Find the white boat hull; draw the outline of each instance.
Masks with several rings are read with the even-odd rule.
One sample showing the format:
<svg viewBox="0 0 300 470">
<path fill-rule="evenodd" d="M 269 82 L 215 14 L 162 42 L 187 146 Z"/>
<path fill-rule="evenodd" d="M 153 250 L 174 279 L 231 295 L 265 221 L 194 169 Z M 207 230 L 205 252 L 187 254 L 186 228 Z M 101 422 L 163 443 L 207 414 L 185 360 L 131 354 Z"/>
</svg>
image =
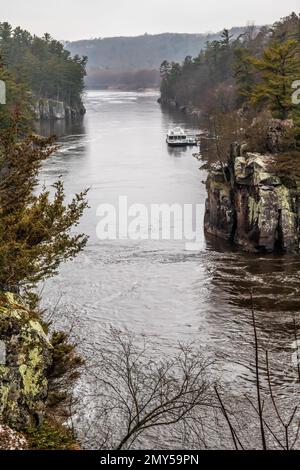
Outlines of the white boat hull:
<svg viewBox="0 0 300 470">
<path fill-rule="evenodd" d="M 193 146 L 197 146 L 197 141 L 181 141 L 183 142 L 177 141 L 170 141 L 167 139 L 166 143 L 167 141 L 168 146 L 173 147 L 182 147 Z"/>
</svg>

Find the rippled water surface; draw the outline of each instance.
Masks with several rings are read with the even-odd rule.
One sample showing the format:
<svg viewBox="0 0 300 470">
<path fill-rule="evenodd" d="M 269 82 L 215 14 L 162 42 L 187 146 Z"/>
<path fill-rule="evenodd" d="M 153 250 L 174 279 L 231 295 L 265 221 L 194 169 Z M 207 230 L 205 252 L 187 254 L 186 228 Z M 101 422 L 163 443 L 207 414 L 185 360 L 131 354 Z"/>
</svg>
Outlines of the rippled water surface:
<svg viewBox="0 0 300 470">
<path fill-rule="evenodd" d="M 96 236 L 97 215 L 96 210 L 100 203 L 117 204 L 119 195 L 127 196 L 129 203 L 156 203 L 205 204 L 205 172 L 199 171 L 199 162 L 193 158 L 193 149 L 169 150 L 164 142 L 167 129 L 177 123 L 194 132 L 197 128 L 196 122 L 184 121 L 184 115 L 175 115 L 161 109 L 155 93 L 91 92 L 86 95 L 87 114 L 82 124 L 77 124 L 69 128 L 60 123 L 53 129 L 59 136 L 61 148 L 44 166 L 40 179 L 48 185 L 62 174 L 68 195 L 89 187 L 90 208 L 82 220 L 81 229 L 91 237 L 85 252 L 74 261 L 63 266 L 59 276 L 45 284 L 43 294 L 45 305 L 55 312 L 58 323 L 64 323 L 75 317 L 77 321 L 77 334 L 95 343 L 103 326 L 112 324 L 151 336 L 157 350 L 162 355 L 168 354 L 178 341 L 197 341 L 206 353 L 216 358 L 215 373 L 230 384 L 234 394 L 240 395 L 253 384 L 253 340 L 249 297 L 252 290 L 261 342 L 271 352 L 276 366 L 274 371 L 276 383 L 280 388 L 293 379 L 292 353 L 294 340 L 292 323 L 294 316 L 299 320 L 300 258 L 295 256 L 254 256 L 240 253 L 223 244 L 203 239 L 203 246 L 200 252 L 188 252 L 181 241 L 99 241 Z M 287 368 L 282 364 L 288 360 Z"/>
</svg>

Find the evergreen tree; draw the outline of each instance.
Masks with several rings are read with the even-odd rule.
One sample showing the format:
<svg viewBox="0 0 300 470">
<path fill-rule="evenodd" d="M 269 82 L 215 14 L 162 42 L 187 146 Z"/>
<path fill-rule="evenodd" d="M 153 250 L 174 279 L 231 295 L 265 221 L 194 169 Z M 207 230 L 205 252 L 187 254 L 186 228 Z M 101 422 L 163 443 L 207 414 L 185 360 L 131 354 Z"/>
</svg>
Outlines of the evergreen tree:
<svg viewBox="0 0 300 470">
<path fill-rule="evenodd" d="M 0 53 L 2 65 L 12 78 L 18 84 L 23 84 L 27 90 L 30 90 L 35 100 L 41 98 L 48 98 L 63 101 L 72 108 L 77 108 L 82 106 L 81 97 L 84 87 L 84 79 L 86 72 L 87 57 L 71 56 L 70 52 L 65 49 L 62 43 L 55 40 L 47 33 L 41 38 L 32 35 L 28 32 L 18 27 L 14 29 L 7 23 L 0 23 Z"/>
<path fill-rule="evenodd" d="M 87 205 L 85 192 L 75 195 L 74 199 L 66 205 L 63 184 L 60 180 L 52 187 L 52 193 L 44 188 L 41 192 L 37 193 L 38 175 L 42 162 L 50 156 L 56 149 L 52 139 L 44 139 L 28 133 L 20 141 L 18 127 L 19 120 L 17 116 L 14 124 L 7 129 L 0 132 L 0 289 L 17 291 L 24 286 L 33 286 L 40 281 L 55 274 L 61 262 L 74 257 L 82 250 L 87 241 L 87 237 L 82 234 L 73 233 L 73 228 L 77 225 L 82 214 Z"/>
<path fill-rule="evenodd" d="M 224 29 L 221 35 L 221 45 L 228 49 L 230 45 L 231 41 L 231 40 L 233 37 L 233 35 L 230 35 L 230 33 L 228 29 Z"/>
<path fill-rule="evenodd" d="M 292 85 L 295 80 L 299 79 L 300 74 L 299 51 L 299 47 L 297 41 L 293 40 L 289 40 L 283 43 L 277 42 L 272 42 L 264 51 L 262 58 L 251 58 L 251 62 L 256 70 L 259 74 L 261 80 L 258 84 L 254 85 L 249 95 L 252 103 L 256 105 L 262 103 L 268 105 L 273 112 L 275 117 L 282 119 L 286 119 L 291 117 L 291 112 L 294 107 L 292 100 Z"/>
<path fill-rule="evenodd" d="M 254 84 L 254 78 L 253 67 L 250 56 L 250 52 L 247 48 L 243 47 L 237 47 L 234 52 L 235 59 L 233 68 L 234 72 L 234 76 L 236 80 L 237 89 L 239 96 L 238 103 L 242 104 L 249 95 L 250 94 Z"/>
<path fill-rule="evenodd" d="M 13 119 L 12 117 L 17 113 L 19 117 L 18 127 L 20 131 L 28 127 L 32 121 L 33 117 L 33 105 L 31 93 L 28 90 L 24 81 L 17 81 L 15 77 L 5 68 L 1 62 L 1 55 L 0 58 L 0 80 L 5 81 L 6 91 L 6 106 L 0 105 L 0 129 L 9 127 L 12 123 Z"/>
</svg>

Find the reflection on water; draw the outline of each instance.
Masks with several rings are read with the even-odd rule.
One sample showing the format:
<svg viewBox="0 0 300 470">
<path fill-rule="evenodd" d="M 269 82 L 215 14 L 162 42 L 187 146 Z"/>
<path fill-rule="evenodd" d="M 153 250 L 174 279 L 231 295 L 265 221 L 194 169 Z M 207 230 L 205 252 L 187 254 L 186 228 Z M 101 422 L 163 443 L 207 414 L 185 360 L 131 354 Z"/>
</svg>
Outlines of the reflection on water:
<svg viewBox="0 0 300 470">
<path fill-rule="evenodd" d="M 100 203 L 116 204 L 120 195 L 127 196 L 130 203 L 156 203 L 205 204 L 204 172 L 199 171 L 199 162 L 191 156 L 196 149 L 168 149 L 164 140 L 169 126 L 179 125 L 192 132 L 197 130 L 196 123 L 181 115 L 160 109 L 156 93 L 89 92 L 86 97 L 87 114 L 83 122 L 69 127 L 61 122 L 51 129 L 40 129 L 45 133 L 58 133 L 61 149 L 44 166 L 40 180 L 50 185 L 59 175 L 63 175 L 67 193 L 72 194 L 89 186 L 90 208 L 82 220 L 81 229 L 90 236 L 88 247 L 74 262 L 64 265 L 59 276 L 45 284 L 43 293 L 45 305 L 52 309 L 60 298 L 56 313 L 57 323 L 67 323 L 74 317 L 79 321 L 78 334 L 96 344 L 101 328 L 110 324 L 126 327 L 132 331 L 143 332 L 151 338 L 157 351 L 162 355 L 167 354 L 177 341 L 198 340 L 206 353 L 217 358 L 216 375 L 221 375 L 235 394 L 240 395 L 253 383 L 253 347 L 250 300 L 252 290 L 261 342 L 272 354 L 275 364 L 274 372 L 277 385 L 281 386 L 294 373 L 291 361 L 293 334 L 292 320 L 295 316 L 299 322 L 300 259 L 296 256 L 261 256 L 242 254 L 224 243 L 209 238 L 200 253 L 187 253 L 183 242 L 171 241 L 134 241 L 100 242 L 96 237 L 96 209 Z"/>
<path fill-rule="evenodd" d="M 81 119 L 76 122 L 71 122 L 66 120 L 50 121 L 41 121 L 36 123 L 36 130 L 39 134 L 44 135 L 55 135 L 58 137 L 70 136 L 71 137 L 79 137 L 85 134 L 85 124 L 84 119 Z"/>
</svg>

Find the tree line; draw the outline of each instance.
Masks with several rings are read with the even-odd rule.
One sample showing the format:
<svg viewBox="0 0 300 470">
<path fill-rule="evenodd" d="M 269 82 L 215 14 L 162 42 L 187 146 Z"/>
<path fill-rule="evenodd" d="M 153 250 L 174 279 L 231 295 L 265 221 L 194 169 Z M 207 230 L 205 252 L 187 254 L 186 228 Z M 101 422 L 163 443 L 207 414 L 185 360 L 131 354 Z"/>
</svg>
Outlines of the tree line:
<svg viewBox="0 0 300 470">
<path fill-rule="evenodd" d="M 13 29 L 9 23 L 4 22 L 0 24 L 0 79 L 5 81 L 7 88 L 8 107 L 16 106 L 25 116 L 30 113 L 30 104 L 41 97 L 61 101 L 73 108 L 81 106 L 81 98 L 84 88 L 84 79 L 86 72 L 87 57 L 71 56 L 70 52 L 65 49 L 62 43 L 54 39 L 47 33 L 41 38 L 31 34 L 27 31 L 17 27 Z M 1 115 L 4 120 L 3 109 Z"/>
<path fill-rule="evenodd" d="M 109 70 L 91 69 L 88 74 L 86 84 L 88 88 L 105 89 L 112 87 L 115 89 L 126 90 L 135 90 L 153 88 L 158 89 L 160 85 L 160 77 L 159 70 L 155 69 L 133 70 Z"/>
<path fill-rule="evenodd" d="M 300 139 L 300 107 L 293 103 L 292 96 L 295 91 L 292 86 L 300 77 L 300 15 L 294 13 L 271 26 L 258 29 L 254 26 L 249 26 L 246 31 L 234 39 L 226 28 L 223 32 L 221 39 L 208 42 L 203 50 L 194 58 L 187 56 L 182 64 L 164 61 L 160 67 L 161 79 L 161 95 L 163 103 L 173 101 L 179 106 L 193 106 L 200 109 L 205 116 L 220 115 L 227 115 L 240 109 L 252 111 L 254 116 L 258 116 L 262 113 L 268 111 L 273 119 L 287 120 L 292 119 L 294 123 L 294 138 Z"/>
</svg>

